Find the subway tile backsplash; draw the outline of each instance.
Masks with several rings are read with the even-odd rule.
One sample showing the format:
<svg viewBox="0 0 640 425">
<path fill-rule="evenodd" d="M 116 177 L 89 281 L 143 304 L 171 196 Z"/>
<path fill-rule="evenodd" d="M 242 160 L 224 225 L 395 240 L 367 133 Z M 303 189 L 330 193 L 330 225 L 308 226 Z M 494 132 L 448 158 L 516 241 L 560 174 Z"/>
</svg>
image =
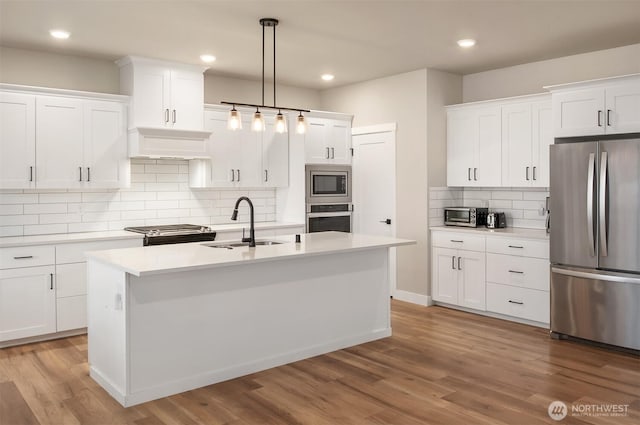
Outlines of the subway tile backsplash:
<svg viewBox="0 0 640 425">
<path fill-rule="evenodd" d="M 120 230 L 128 226 L 185 223 L 205 225 L 229 224 L 234 202 L 240 196 L 249 196 L 254 204 L 256 221 L 275 221 L 275 189 L 240 190 L 226 189 L 189 189 L 188 184 L 188 160 L 165 160 L 131 159 L 131 188 L 114 190 L 0 190 L 0 236 L 12 236 L 114 230 Z M 249 222 L 248 205 L 243 204 L 238 218 L 238 222 Z"/>
<path fill-rule="evenodd" d="M 460 188 L 432 187 L 430 191 L 429 221 L 431 226 L 443 225 L 443 207 L 448 206 L 455 206 L 459 205 L 477 207 L 488 207 L 491 212 L 505 212 L 508 227 L 533 228 L 544 229 L 546 225 L 546 198 L 549 194 L 548 188 Z"/>
</svg>

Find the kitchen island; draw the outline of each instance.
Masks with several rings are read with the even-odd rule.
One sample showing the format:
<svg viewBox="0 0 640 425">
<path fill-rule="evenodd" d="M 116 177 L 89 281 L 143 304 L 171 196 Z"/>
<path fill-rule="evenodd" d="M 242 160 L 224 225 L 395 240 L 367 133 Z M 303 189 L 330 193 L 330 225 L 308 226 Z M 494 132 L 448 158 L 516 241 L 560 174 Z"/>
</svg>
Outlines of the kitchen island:
<svg viewBox="0 0 640 425">
<path fill-rule="evenodd" d="M 90 376 L 124 406 L 129 406 L 366 342 L 391 336 L 388 248 L 416 243 L 408 240 L 333 232 L 302 235 L 301 243 L 294 243 L 294 235 L 275 238 L 277 244 L 253 247 L 232 247 L 223 243 L 196 243 L 121 249 L 88 253 L 88 320 Z"/>
</svg>

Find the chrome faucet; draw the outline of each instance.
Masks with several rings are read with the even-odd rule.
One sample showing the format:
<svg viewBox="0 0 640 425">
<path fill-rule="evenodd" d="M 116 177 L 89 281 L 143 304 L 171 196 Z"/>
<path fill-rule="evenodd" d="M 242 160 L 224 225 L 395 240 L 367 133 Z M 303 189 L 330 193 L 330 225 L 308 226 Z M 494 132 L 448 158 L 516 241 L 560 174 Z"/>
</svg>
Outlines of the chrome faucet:
<svg viewBox="0 0 640 425">
<path fill-rule="evenodd" d="M 249 238 L 244 238 L 243 236 L 242 242 L 249 242 L 249 247 L 256 247 L 255 237 L 254 216 L 254 207 L 252 201 L 247 197 L 243 196 L 238 198 L 235 204 L 235 206 L 230 220 L 236 221 L 238 214 L 238 208 L 241 201 L 245 200 L 249 204 L 250 212 L 250 229 Z"/>
</svg>

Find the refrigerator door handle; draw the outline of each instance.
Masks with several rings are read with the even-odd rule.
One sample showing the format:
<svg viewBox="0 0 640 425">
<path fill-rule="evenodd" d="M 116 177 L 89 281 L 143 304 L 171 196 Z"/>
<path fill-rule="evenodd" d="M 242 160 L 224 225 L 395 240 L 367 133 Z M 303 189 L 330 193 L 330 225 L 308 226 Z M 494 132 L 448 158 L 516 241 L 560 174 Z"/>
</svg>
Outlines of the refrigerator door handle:
<svg viewBox="0 0 640 425">
<path fill-rule="evenodd" d="M 552 267 L 551 271 L 558 274 L 575 277 L 605 281 L 624 283 L 640 284 L 640 278 L 635 276 L 627 275 L 621 275 L 605 273 L 595 273 L 591 272 L 560 268 L 561 267 Z"/>
<path fill-rule="evenodd" d="M 590 153 L 588 161 L 587 193 L 587 210 L 586 208 L 587 216 L 587 232 L 590 245 L 591 256 L 595 256 L 594 222 L 593 211 L 594 182 L 595 172 L 595 153 Z"/>
<path fill-rule="evenodd" d="M 600 255 L 604 257 L 608 256 L 607 229 L 607 220 L 606 207 L 607 201 L 606 196 L 607 182 L 607 178 L 608 156 L 607 152 L 602 152 L 601 156 L 600 173 L 599 180 L 600 178 L 599 187 L 599 233 L 601 249 Z"/>
</svg>

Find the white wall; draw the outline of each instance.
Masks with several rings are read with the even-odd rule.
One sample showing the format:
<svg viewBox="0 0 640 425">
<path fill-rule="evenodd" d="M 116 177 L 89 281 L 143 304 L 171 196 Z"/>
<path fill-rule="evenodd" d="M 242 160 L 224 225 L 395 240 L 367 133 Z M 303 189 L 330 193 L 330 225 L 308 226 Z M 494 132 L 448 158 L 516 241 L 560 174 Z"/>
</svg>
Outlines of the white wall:
<svg viewBox="0 0 640 425">
<path fill-rule="evenodd" d="M 640 73 L 640 43 L 627 46 L 531 63 L 473 74 L 465 75 L 463 79 L 463 96 L 464 102 L 468 102 L 544 92 L 543 86 L 630 74 Z"/>
<path fill-rule="evenodd" d="M 398 248 L 397 279 L 398 289 L 424 295 L 428 294 L 429 255 L 428 236 L 428 118 L 428 76 L 431 70 L 422 69 L 415 71 L 342 87 L 326 90 L 321 93 L 321 101 L 322 109 L 346 113 L 354 115 L 353 127 L 358 127 L 393 122 L 397 124 L 396 156 L 397 170 L 396 196 L 397 236 L 416 240 L 418 245 Z M 435 106 L 449 95 L 439 93 L 430 105 L 434 122 L 445 118 L 441 111 Z M 443 122 L 434 127 L 434 143 L 439 144 L 447 143 L 442 131 Z M 445 81 L 444 90 L 448 90 L 449 85 L 456 86 L 455 82 L 451 83 L 449 74 L 435 72 L 435 79 Z M 435 151 L 442 150 L 441 145 Z M 434 175 L 438 168 L 434 166 Z M 461 90 L 457 87 L 457 94 Z"/>
<path fill-rule="evenodd" d="M 235 201 L 240 196 L 250 196 L 254 204 L 256 221 L 275 221 L 275 193 L 274 189 L 248 190 L 190 190 L 188 186 L 188 160 L 166 160 L 132 159 L 131 188 L 119 190 L 0 190 L 0 236 L 8 236 L 114 230 L 120 230 L 128 226 L 186 223 L 200 225 L 231 224 L 230 218 Z M 243 207 L 238 222 L 248 222 L 248 208 Z"/>
</svg>

